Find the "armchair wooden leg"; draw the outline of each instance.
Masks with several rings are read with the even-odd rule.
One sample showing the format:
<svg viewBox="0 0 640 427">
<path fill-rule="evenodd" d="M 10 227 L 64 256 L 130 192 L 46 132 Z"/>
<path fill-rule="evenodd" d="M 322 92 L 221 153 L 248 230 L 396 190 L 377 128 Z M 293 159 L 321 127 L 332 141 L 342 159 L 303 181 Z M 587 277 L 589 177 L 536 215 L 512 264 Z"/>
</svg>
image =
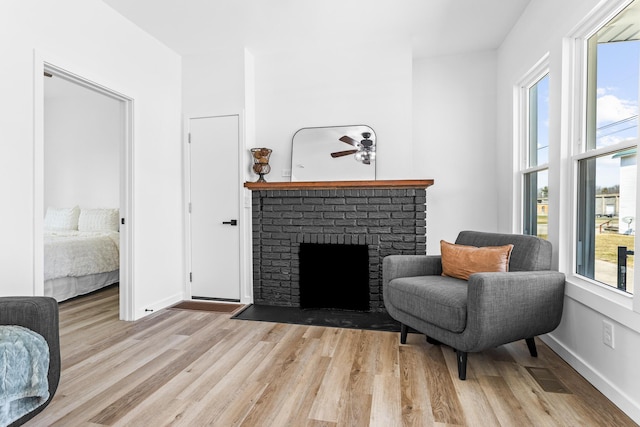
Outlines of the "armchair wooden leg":
<svg viewBox="0 0 640 427">
<path fill-rule="evenodd" d="M 537 351 L 535 342 L 535 338 L 528 338 L 524 341 L 526 341 L 530 354 L 533 357 L 537 357 Z"/>
<path fill-rule="evenodd" d="M 408 332 L 408 326 L 404 324 L 401 323 L 401 328 L 400 343 L 402 344 L 406 344 L 406 340 Z"/>
<path fill-rule="evenodd" d="M 467 356 L 467 352 L 456 350 L 459 378 L 461 380 L 465 380 L 466 378 Z"/>
</svg>

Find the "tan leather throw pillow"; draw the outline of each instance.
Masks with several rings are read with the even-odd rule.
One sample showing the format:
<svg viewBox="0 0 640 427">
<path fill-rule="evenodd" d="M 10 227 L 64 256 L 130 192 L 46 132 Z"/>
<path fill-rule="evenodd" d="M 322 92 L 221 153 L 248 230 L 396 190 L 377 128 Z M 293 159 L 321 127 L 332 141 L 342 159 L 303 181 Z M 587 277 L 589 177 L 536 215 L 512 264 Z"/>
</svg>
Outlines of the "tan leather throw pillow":
<svg viewBox="0 0 640 427">
<path fill-rule="evenodd" d="M 481 272 L 507 272 L 511 253 L 513 245 L 478 247 L 454 244 L 441 240 L 441 256 L 443 271 L 442 275 L 467 280 L 471 274 Z"/>
</svg>

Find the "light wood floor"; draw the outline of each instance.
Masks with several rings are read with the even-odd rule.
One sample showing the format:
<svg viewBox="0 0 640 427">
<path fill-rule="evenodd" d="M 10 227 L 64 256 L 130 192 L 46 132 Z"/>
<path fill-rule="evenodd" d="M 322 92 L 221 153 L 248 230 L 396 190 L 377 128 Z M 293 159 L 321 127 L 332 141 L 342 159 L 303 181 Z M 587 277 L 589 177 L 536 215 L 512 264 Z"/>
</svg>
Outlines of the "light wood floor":
<svg viewBox="0 0 640 427">
<path fill-rule="evenodd" d="M 538 340 L 539 358 L 531 358 L 523 341 L 470 356 L 466 382 L 458 380 L 455 355 L 450 348 L 429 345 L 421 335 L 410 334 L 407 345 L 399 345 L 399 335 L 395 333 L 304 326 L 229 319 L 230 314 L 172 309 L 161 310 L 137 322 L 119 322 L 117 289 L 60 304 L 61 349 L 63 367 L 59 389 L 51 404 L 27 425 L 32 426 L 282 426 L 494 426 L 628 426 L 637 425 Z M 544 386 L 561 392 L 545 391 L 530 373 L 538 374 Z"/>
</svg>

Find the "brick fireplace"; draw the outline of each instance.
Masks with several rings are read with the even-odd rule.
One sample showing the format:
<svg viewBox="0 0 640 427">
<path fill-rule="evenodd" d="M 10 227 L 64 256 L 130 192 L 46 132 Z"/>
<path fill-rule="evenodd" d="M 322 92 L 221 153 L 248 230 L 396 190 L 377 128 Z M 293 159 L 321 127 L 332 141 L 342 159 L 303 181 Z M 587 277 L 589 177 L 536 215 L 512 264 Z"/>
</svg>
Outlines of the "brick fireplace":
<svg viewBox="0 0 640 427">
<path fill-rule="evenodd" d="M 300 307 L 300 244 L 351 245 L 365 245 L 368 256 L 368 287 L 369 311 L 385 311 L 382 296 L 382 260 L 385 256 L 395 254 L 426 254 L 426 188 L 433 184 L 433 180 L 404 180 L 400 181 L 359 181 L 272 183 L 244 183 L 252 192 L 253 304 L 292 307 Z M 340 271 L 349 267 L 348 260 L 343 264 L 318 259 L 314 268 Z M 336 292 L 336 300 L 341 298 L 340 292 Z M 339 286 L 349 286 L 348 282 Z"/>
</svg>

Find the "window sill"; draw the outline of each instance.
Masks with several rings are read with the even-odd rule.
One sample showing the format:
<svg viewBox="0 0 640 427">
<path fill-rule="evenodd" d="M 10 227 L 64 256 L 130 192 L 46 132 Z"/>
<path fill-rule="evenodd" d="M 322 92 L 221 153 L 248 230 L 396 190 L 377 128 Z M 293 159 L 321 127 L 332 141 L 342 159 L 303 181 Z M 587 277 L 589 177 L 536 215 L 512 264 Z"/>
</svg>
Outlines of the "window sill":
<svg viewBox="0 0 640 427">
<path fill-rule="evenodd" d="M 640 333 L 640 313 L 633 311 L 633 295 L 625 294 L 576 276 L 567 276 L 565 292 L 566 296 L 596 311 L 636 332 Z"/>
</svg>

